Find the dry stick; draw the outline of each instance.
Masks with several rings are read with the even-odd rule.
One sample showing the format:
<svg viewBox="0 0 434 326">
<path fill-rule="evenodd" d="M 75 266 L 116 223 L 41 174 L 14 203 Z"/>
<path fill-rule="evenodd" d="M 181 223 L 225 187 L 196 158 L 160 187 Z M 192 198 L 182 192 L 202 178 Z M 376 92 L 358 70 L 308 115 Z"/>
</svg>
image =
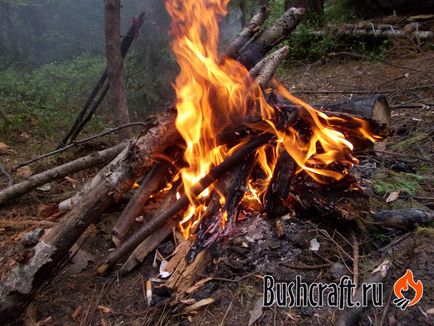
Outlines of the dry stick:
<svg viewBox="0 0 434 326">
<path fill-rule="evenodd" d="M 30 191 L 53 180 L 64 177 L 68 175 L 106 162 L 112 159 L 122 151 L 126 147 L 126 143 L 124 142 L 115 146 L 80 158 L 35 175 L 29 177 L 22 182 L 13 185 L 1 191 L 0 192 L 0 205 L 5 203 L 7 201 L 18 197 L 25 194 Z"/>
<path fill-rule="evenodd" d="M 122 266 L 120 269 L 120 273 L 121 275 L 125 274 L 129 272 L 144 260 L 148 254 L 154 250 L 172 233 L 173 227 L 175 227 L 174 223 L 169 221 L 160 228 L 156 230 L 149 236 L 144 239 L 137 247 Z M 156 216 L 169 207 L 175 202 L 176 198 L 176 186 L 171 191 L 166 197 L 160 207 L 155 214 Z"/>
<path fill-rule="evenodd" d="M 109 255 L 105 263 L 98 267 L 98 272 L 103 273 L 125 255 L 129 253 L 155 230 L 163 225 L 167 220 L 180 211 L 188 206 L 190 202 L 188 194 L 183 194 L 171 207 L 155 216 L 137 232 L 130 237 Z M 251 140 L 217 166 L 211 169 L 208 174 L 204 177 L 189 190 L 189 194 L 192 199 L 196 198 L 207 188 L 224 173 L 235 166 L 242 161 L 245 156 L 268 142 L 275 137 L 271 134 L 263 134 Z"/>
<path fill-rule="evenodd" d="M 65 151 L 80 144 L 85 143 L 90 141 L 107 135 L 120 130 L 126 128 L 134 126 L 142 126 L 145 128 L 149 128 L 149 124 L 142 122 L 133 122 L 131 123 L 125 124 L 115 128 L 110 129 L 100 133 L 83 139 L 77 140 L 66 146 L 36 157 L 24 162 L 20 163 L 19 165 L 15 166 L 13 170 L 17 170 L 19 168 L 33 163 L 45 158 Z"/>
<path fill-rule="evenodd" d="M 7 171 L 3 164 L 0 161 L 0 171 L 5 177 L 6 175 L 6 177 L 8 181 L 8 185 L 9 187 L 13 185 L 14 183 L 14 179 L 11 174 Z"/>
<path fill-rule="evenodd" d="M 224 52 L 223 56 L 231 57 L 232 58 L 236 58 L 239 53 L 241 49 L 260 29 L 260 28 L 265 21 L 267 17 L 269 12 L 267 7 L 264 4 L 259 10 L 251 19 L 247 26 L 246 25 L 243 29 L 234 40 L 227 48 Z"/>
<path fill-rule="evenodd" d="M 345 307 L 339 317 L 336 323 L 337 326 L 346 326 L 357 325 L 365 307 L 364 308 L 361 303 L 360 306 L 350 307 Z M 391 266 L 391 262 L 386 259 L 380 266 L 376 268 L 364 282 L 366 284 L 373 284 L 383 282 L 387 276 L 389 270 Z M 364 287 L 359 287 L 352 299 L 352 303 L 358 302 L 362 303 L 362 300 L 365 294 Z"/>
<path fill-rule="evenodd" d="M 107 69 L 105 69 L 101 76 L 96 85 L 90 94 L 83 108 L 78 115 L 70 129 L 64 137 L 58 147 L 59 149 L 75 138 L 78 134 L 76 131 L 76 129 L 80 124 L 91 106 L 92 102 L 97 95 L 100 90 L 104 85 L 107 78 Z M 121 51 L 122 57 L 125 57 L 133 41 L 136 37 L 140 28 L 143 25 L 145 13 L 141 12 L 138 17 L 133 23 L 126 35 L 122 40 L 121 47 Z M 97 102 L 99 102 L 98 105 L 93 105 L 93 113 L 101 102 L 108 90 L 108 84 Z M 75 137 L 71 139 L 69 138 L 75 134 Z"/>
<path fill-rule="evenodd" d="M 125 239 L 131 226 L 134 222 L 135 218 L 139 215 L 142 210 L 144 205 L 151 195 L 159 189 L 165 176 L 168 174 L 169 162 L 163 161 L 154 165 L 144 179 L 139 187 L 119 217 L 113 228 L 113 242 L 118 245 Z"/>
<path fill-rule="evenodd" d="M 273 77 L 275 72 L 277 69 L 281 61 L 288 55 L 289 51 L 289 46 L 286 45 L 267 56 L 263 66 L 255 80 L 261 88 L 264 89 L 268 87 L 268 85 Z M 257 72 L 254 71 L 251 75 Z"/>
<path fill-rule="evenodd" d="M 353 283 L 354 283 L 356 287 L 354 289 L 353 295 L 354 295 L 359 283 L 359 244 L 355 234 L 353 230 L 351 232 L 351 236 L 353 244 Z"/>
</svg>

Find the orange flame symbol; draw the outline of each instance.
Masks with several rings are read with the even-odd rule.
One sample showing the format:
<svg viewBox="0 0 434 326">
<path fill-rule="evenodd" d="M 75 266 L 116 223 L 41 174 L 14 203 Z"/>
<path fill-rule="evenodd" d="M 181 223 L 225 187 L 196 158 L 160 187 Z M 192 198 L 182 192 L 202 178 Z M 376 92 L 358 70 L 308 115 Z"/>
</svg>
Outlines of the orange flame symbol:
<svg viewBox="0 0 434 326">
<path fill-rule="evenodd" d="M 412 306 L 419 302 L 423 295 L 423 284 L 419 279 L 416 283 L 413 277 L 413 273 L 411 270 L 407 269 L 405 274 L 395 282 L 394 287 L 394 293 L 397 298 L 392 301 L 395 305 L 403 310 L 408 306 Z M 405 297 L 402 293 L 404 291 L 408 291 L 411 287 L 415 292 L 414 298 L 411 300 Z"/>
</svg>

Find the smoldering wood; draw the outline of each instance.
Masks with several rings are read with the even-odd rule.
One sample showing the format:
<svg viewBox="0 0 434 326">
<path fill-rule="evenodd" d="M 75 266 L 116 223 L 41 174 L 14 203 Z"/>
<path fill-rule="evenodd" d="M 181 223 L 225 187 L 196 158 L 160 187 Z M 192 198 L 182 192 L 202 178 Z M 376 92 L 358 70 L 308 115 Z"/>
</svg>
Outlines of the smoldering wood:
<svg viewBox="0 0 434 326">
<path fill-rule="evenodd" d="M 287 37 L 296 27 L 299 24 L 304 13 L 304 9 L 291 8 L 279 19 L 274 22 L 270 27 L 258 34 L 258 36 L 248 45 L 243 49 L 237 59 L 241 63 L 248 69 L 250 69 L 263 58 L 265 54 Z"/>
<path fill-rule="evenodd" d="M 155 154 L 163 152 L 169 144 L 175 143 L 178 137 L 173 119 L 168 117 L 177 115 L 174 111 L 168 111 L 159 115 L 155 126 L 151 128 L 134 142 L 130 144 L 129 149 L 120 153 L 121 157 L 111 166 L 112 170 L 106 172 L 99 183 L 89 190 L 85 198 L 69 212 L 41 240 L 38 244 L 34 255 L 25 263 L 19 265 L 13 269 L 0 289 L 0 315 L 3 320 L 9 320 L 21 312 L 38 289 L 49 276 L 61 259 L 67 255 L 68 251 L 80 237 L 89 225 L 95 221 L 107 208 L 110 204 L 118 200 L 122 194 L 130 189 L 136 179 L 142 175 L 156 162 Z"/>
<path fill-rule="evenodd" d="M 164 184 L 165 178 L 169 173 L 170 164 L 164 160 L 154 165 L 143 180 L 139 188 L 135 192 L 133 196 L 119 217 L 113 228 L 113 239 L 115 244 L 118 244 L 125 239 L 131 226 L 134 222 L 135 218 L 139 215 L 149 197 L 162 187 Z"/>
<path fill-rule="evenodd" d="M 107 78 L 107 67 L 103 72 L 94 88 L 92 90 L 87 99 L 83 108 L 77 116 L 72 125 L 70 129 L 65 135 L 58 147 L 58 149 L 72 142 L 78 135 L 80 131 L 77 132 L 77 128 L 81 125 L 84 118 L 89 113 L 88 111 L 93 101 L 103 86 L 106 85 L 101 95 L 97 101 L 92 107 L 93 114 L 101 103 L 105 96 L 108 91 L 109 86 L 106 82 Z M 125 57 L 129 50 L 136 36 L 144 21 L 145 13 L 141 12 L 130 28 L 125 36 L 122 40 L 121 45 L 121 51 L 122 57 Z M 80 130 L 85 126 L 83 125 Z M 91 115 L 90 116 L 87 121 L 90 119 Z M 73 138 L 70 139 L 71 135 Z"/>
<path fill-rule="evenodd" d="M 292 157 L 282 148 L 280 151 L 273 173 L 273 175 L 269 183 L 264 196 L 264 207 L 268 217 L 271 218 L 282 216 L 288 212 L 292 207 L 287 205 L 288 201 L 288 196 L 290 195 L 290 191 L 296 168 L 296 164 Z"/>
<path fill-rule="evenodd" d="M 383 211 L 373 214 L 373 218 L 376 225 L 381 227 L 392 228 L 407 229 L 411 229 L 415 227 L 419 224 L 427 224 L 431 223 L 434 219 L 434 211 L 427 209 L 410 208 L 407 209 Z"/>
<path fill-rule="evenodd" d="M 107 162 L 111 160 L 123 150 L 127 145 L 126 141 L 115 146 L 86 156 L 53 168 L 35 175 L 29 177 L 25 180 L 19 183 L 13 185 L 1 191 L 0 192 L 0 205 L 10 200 L 15 199 L 45 184 L 57 179 Z"/>
<path fill-rule="evenodd" d="M 265 21 L 267 17 L 269 12 L 267 6 L 261 6 L 258 12 L 254 15 L 246 26 L 242 30 L 229 46 L 225 49 L 223 56 L 231 57 L 232 58 L 236 58 L 239 52 L 244 45 L 259 31 L 262 25 Z"/>
</svg>

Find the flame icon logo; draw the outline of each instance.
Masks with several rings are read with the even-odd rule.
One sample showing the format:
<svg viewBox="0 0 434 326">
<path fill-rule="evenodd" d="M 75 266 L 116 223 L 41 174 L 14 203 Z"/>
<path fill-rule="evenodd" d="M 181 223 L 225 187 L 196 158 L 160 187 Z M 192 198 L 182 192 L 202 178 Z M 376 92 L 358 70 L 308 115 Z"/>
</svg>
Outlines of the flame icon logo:
<svg viewBox="0 0 434 326">
<path fill-rule="evenodd" d="M 416 283 L 413 277 L 413 273 L 411 270 L 407 269 L 405 274 L 396 281 L 394 285 L 394 293 L 396 297 L 393 301 L 394 304 L 402 310 L 406 309 L 407 307 L 412 306 L 419 302 L 423 295 L 423 284 L 419 279 Z M 411 287 L 415 292 L 414 298 L 410 300 L 403 295 L 402 292 L 408 291 Z"/>
</svg>

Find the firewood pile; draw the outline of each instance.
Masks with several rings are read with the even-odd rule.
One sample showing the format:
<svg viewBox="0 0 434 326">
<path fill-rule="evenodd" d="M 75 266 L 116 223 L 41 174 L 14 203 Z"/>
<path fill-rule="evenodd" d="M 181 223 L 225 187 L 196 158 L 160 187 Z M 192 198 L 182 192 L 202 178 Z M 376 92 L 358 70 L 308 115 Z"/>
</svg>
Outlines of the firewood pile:
<svg viewBox="0 0 434 326">
<path fill-rule="evenodd" d="M 105 273 L 114 270 L 127 273 L 135 267 L 176 229 L 179 244 L 164 270 L 169 278 L 165 284 L 180 298 L 196 281 L 210 260 L 209 248 L 235 233 L 237 220 L 253 213 L 266 213 L 267 219 L 275 219 L 287 214 L 299 217 L 313 215 L 359 223 L 370 214 L 368 201 L 351 169 L 357 162 L 357 152 L 369 150 L 387 140 L 390 110 L 384 97 L 375 95 L 340 103 L 322 103 L 310 105 L 291 95 L 273 76 L 282 60 L 288 53 L 288 46 L 272 50 L 294 30 L 303 17 L 304 10 L 292 8 L 267 28 L 262 28 L 269 12 L 263 6 L 230 45 L 219 56 L 217 52 L 217 18 L 226 9 L 218 7 L 207 7 L 199 2 L 187 1 L 179 7 L 167 5 L 172 19 L 172 48 L 182 70 L 176 81 L 177 104 L 142 123 L 145 127 L 138 138 L 101 152 L 29 178 L 24 185 L 17 184 L 0 192 L 0 204 L 60 176 L 106 161 L 111 161 L 72 197 L 61 203 L 60 208 L 66 212 L 62 220 L 39 239 L 30 258 L 15 268 L 0 287 L 0 320 L 12 319 L 32 298 L 39 288 L 49 277 L 90 225 L 129 191 L 133 194 L 113 228 L 112 237 L 115 248 L 99 261 L 98 272 Z M 144 212 L 150 216 L 137 223 Z M 424 220 L 425 215 L 413 211 Z"/>
</svg>

